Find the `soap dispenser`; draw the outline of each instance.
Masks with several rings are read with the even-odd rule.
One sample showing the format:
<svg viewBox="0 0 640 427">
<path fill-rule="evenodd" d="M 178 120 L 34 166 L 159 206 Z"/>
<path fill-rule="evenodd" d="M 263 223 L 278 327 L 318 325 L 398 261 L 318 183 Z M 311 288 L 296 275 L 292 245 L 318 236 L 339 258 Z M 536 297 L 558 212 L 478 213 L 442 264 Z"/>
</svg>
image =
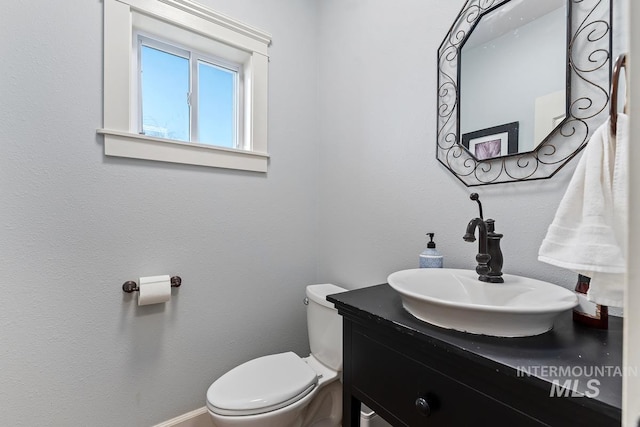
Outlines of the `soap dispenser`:
<svg viewBox="0 0 640 427">
<path fill-rule="evenodd" d="M 420 268 L 443 268 L 443 256 L 437 251 L 435 242 L 433 240 L 435 233 L 426 233 L 431 238 L 427 245 L 427 247 L 419 256 L 419 264 Z"/>
</svg>

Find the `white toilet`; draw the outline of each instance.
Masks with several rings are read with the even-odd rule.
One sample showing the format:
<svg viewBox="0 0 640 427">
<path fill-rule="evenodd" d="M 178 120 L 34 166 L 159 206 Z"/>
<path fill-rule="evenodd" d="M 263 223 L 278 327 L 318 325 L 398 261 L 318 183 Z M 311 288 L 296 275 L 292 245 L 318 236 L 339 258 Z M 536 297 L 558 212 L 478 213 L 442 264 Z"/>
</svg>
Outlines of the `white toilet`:
<svg viewBox="0 0 640 427">
<path fill-rule="evenodd" d="M 342 319 L 331 303 L 325 300 L 327 295 L 343 292 L 347 290 L 331 284 L 306 286 L 307 322 L 311 354 L 304 359 L 292 352 L 288 352 L 261 357 L 242 364 L 223 375 L 210 386 L 207 392 L 207 407 L 216 427 L 238 426 L 245 427 L 336 427 L 341 425 L 342 405 L 342 386 L 340 380 L 342 365 Z"/>
</svg>

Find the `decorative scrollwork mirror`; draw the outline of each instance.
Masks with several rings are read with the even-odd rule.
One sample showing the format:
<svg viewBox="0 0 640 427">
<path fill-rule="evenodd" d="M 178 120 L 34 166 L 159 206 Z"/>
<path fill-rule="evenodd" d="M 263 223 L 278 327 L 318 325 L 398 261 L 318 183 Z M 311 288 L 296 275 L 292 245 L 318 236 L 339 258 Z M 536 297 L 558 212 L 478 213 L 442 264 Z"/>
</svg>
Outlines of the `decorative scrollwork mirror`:
<svg viewBox="0 0 640 427">
<path fill-rule="evenodd" d="M 611 0 L 467 0 L 438 51 L 438 82 L 437 159 L 467 186 L 471 186 L 550 178 L 577 154 L 587 143 L 594 130 L 606 120 L 611 76 Z"/>
</svg>

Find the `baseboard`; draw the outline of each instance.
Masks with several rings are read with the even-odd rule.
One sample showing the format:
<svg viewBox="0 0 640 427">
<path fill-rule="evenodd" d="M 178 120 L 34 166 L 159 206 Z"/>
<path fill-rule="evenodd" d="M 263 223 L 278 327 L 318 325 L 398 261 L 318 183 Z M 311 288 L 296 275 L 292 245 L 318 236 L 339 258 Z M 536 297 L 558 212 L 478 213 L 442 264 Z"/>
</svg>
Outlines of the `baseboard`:
<svg viewBox="0 0 640 427">
<path fill-rule="evenodd" d="M 211 418 L 209 415 L 206 407 L 202 407 L 164 422 L 158 424 L 152 427 L 213 427 L 213 423 Z"/>
</svg>

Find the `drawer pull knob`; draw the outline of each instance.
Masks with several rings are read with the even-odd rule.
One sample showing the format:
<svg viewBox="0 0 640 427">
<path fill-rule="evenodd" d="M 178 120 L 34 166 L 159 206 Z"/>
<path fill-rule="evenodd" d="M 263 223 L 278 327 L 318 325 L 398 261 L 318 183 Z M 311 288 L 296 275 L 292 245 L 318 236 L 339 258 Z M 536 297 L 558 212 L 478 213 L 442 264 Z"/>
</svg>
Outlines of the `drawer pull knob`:
<svg viewBox="0 0 640 427">
<path fill-rule="evenodd" d="M 428 401 L 425 397 L 418 397 L 415 402 L 415 405 L 418 411 L 422 415 L 427 417 L 431 415 L 432 409 Z"/>
</svg>

